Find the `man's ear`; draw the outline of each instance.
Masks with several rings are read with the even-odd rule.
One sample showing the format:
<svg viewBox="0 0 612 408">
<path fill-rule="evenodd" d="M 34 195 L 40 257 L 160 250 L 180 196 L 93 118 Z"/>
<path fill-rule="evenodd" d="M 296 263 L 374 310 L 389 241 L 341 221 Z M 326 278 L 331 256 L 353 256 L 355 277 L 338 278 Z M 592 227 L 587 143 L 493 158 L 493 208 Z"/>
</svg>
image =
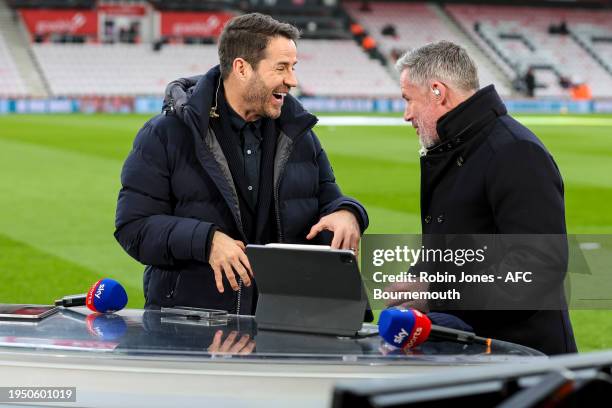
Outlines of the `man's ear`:
<svg viewBox="0 0 612 408">
<path fill-rule="evenodd" d="M 232 67 L 232 71 L 236 78 L 242 81 L 246 81 L 250 77 L 252 69 L 251 65 L 247 61 L 242 58 L 236 58 L 233 62 Z"/>
<path fill-rule="evenodd" d="M 445 104 L 443 103 L 447 100 L 448 94 L 448 89 L 444 83 L 437 81 L 433 81 L 430 86 L 430 90 L 432 93 L 435 101 L 440 104 Z"/>
</svg>

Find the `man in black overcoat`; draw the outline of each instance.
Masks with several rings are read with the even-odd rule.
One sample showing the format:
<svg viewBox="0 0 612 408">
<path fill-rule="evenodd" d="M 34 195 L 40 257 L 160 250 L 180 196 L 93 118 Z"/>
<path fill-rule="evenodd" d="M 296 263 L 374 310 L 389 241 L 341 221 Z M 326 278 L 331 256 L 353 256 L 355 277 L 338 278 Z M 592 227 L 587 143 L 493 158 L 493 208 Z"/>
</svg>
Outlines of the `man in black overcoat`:
<svg viewBox="0 0 612 408">
<path fill-rule="evenodd" d="M 407 53 L 397 61 L 402 95 L 406 102 L 404 118 L 416 129 L 421 146 L 421 217 L 423 234 L 522 234 L 535 238 L 548 234 L 562 239 L 560 257 L 566 256 L 566 231 L 563 182 L 557 165 L 543 143 L 528 129 L 509 115 L 493 84 L 480 89 L 476 66 L 463 47 L 444 41 L 427 45 Z M 567 308 L 531 310 L 520 307 L 524 310 L 454 310 L 448 311 L 464 320 L 479 335 L 523 344 L 550 354 L 576 352 L 576 346 Z M 554 276 L 545 277 L 558 284 L 563 281 L 565 271 L 552 268 Z"/>
</svg>

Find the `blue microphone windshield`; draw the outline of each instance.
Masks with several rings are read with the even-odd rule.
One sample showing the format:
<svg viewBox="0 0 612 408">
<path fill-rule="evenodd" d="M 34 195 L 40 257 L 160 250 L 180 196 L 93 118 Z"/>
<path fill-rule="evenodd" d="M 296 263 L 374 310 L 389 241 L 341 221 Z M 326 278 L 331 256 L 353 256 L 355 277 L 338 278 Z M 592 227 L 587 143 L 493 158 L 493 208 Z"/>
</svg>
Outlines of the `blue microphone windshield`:
<svg viewBox="0 0 612 408">
<path fill-rule="evenodd" d="M 425 314 L 413 309 L 386 309 L 381 312 L 379 320 L 379 333 L 387 343 L 399 348 L 406 349 L 416 347 L 425 341 L 429 336 L 431 329 L 431 322 Z"/>
<path fill-rule="evenodd" d="M 99 281 L 93 285 L 87 295 L 86 304 L 90 310 L 103 313 L 121 310 L 127 303 L 127 293 L 120 283 L 112 279 L 107 278 Z"/>
<path fill-rule="evenodd" d="M 415 316 L 410 310 L 390 309 L 386 309 L 381 312 L 378 323 L 380 336 L 388 343 L 400 348 L 402 347 L 404 342 L 413 329 L 415 322 Z M 397 337 L 403 330 L 408 333 L 408 335 Z"/>
</svg>

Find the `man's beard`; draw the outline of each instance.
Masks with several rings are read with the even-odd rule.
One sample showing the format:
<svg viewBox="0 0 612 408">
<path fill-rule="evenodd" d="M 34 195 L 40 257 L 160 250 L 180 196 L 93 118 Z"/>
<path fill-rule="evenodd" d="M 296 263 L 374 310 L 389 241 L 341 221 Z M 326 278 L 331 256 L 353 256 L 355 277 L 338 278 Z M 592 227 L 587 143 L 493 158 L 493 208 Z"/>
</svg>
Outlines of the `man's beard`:
<svg viewBox="0 0 612 408">
<path fill-rule="evenodd" d="M 419 132 L 418 131 L 419 141 L 420 145 L 426 149 L 428 149 L 436 145 L 439 141 L 439 137 L 435 128 L 430 129 L 424 126 L 420 121 L 416 121 Z"/>
<path fill-rule="evenodd" d="M 258 116 L 272 118 L 270 119 L 275 119 L 281 114 L 273 111 L 267 111 L 267 106 L 272 95 L 272 92 L 268 90 L 264 82 L 258 74 L 254 74 L 248 85 L 247 92 L 244 97 L 244 101 L 246 102 L 247 106 L 252 107 L 253 111 L 255 111 Z"/>
</svg>

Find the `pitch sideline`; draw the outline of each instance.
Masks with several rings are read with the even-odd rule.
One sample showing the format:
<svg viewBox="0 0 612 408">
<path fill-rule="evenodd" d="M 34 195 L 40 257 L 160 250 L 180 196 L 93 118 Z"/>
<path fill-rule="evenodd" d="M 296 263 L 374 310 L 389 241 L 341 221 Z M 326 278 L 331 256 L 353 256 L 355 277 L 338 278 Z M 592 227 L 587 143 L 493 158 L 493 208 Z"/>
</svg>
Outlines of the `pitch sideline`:
<svg viewBox="0 0 612 408">
<path fill-rule="evenodd" d="M 585 116 L 573 116 L 569 117 L 559 116 L 524 116 L 518 115 L 513 117 L 525 125 L 568 126 L 612 126 L 612 118 L 593 117 Z M 402 119 L 401 114 L 396 117 L 355 116 L 320 116 L 318 126 L 409 126 L 409 124 Z"/>
</svg>

